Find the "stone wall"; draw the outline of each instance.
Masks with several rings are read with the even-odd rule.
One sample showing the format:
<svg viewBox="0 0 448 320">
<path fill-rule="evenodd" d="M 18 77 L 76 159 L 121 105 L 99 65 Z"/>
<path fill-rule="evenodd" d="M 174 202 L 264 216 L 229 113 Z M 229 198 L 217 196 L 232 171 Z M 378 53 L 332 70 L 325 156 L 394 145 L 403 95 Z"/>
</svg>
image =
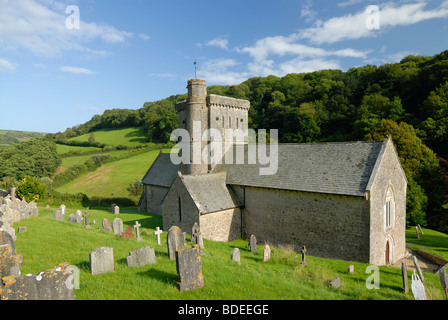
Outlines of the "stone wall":
<svg viewBox="0 0 448 320">
<path fill-rule="evenodd" d="M 169 190 L 169 188 L 162 187 L 158 186 L 146 185 L 145 184 L 144 189 L 146 200 L 146 212 L 148 212 L 153 213 L 158 215 L 162 215 L 162 201 L 166 195 Z"/>
<path fill-rule="evenodd" d="M 208 214 L 200 216 L 200 220 L 199 224 L 202 236 L 205 239 L 216 241 L 222 241 L 226 242 L 235 240 L 241 238 L 241 210 L 238 208 L 234 209 L 231 209 Z"/>
<path fill-rule="evenodd" d="M 290 244 L 294 245 L 296 251 L 300 250 L 303 245 L 307 246 L 308 253 L 313 256 L 354 261 L 369 262 L 369 226 L 370 208 L 369 203 L 365 198 L 359 197 L 339 196 L 248 187 L 242 188 L 235 185 L 234 189 L 245 203 L 245 209 L 243 209 L 243 232 L 246 239 L 252 234 L 256 236 L 259 243 L 267 242 L 277 245 L 283 245 Z"/>
<path fill-rule="evenodd" d="M 392 141 L 389 140 L 380 156 L 381 160 L 379 165 L 372 174 L 376 174 L 375 179 L 368 188 L 370 188 L 370 196 L 371 210 L 370 223 L 371 227 L 370 232 L 370 263 L 377 265 L 386 265 L 386 252 L 387 242 L 389 242 L 389 263 L 391 264 L 402 259 L 406 252 L 406 241 L 405 237 L 406 219 L 406 195 L 407 183 L 399 160 L 396 155 Z M 388 189 L 392 191 L 393 196 L 392 209 L 392 217 L 391 226 L 387 227 L 385 222 L 386 216 L 385 209 L 386 201 L 386 197 Z"/>
</svg>

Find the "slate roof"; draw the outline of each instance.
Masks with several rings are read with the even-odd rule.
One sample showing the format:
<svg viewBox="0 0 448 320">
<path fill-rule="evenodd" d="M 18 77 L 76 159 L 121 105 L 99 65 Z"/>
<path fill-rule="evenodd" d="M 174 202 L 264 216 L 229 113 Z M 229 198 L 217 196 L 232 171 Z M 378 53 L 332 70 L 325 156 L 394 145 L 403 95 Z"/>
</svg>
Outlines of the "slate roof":
<svg viewBox="0 0 448 320">
<path fill-rule="evenodd" d="M 253 164 L 247 164 L 247 158 L 248 146 L 244 147 L 245 164 L 224 164 L 219 164 L 213 169 L 214 173 L 223 171 L 227 173 L 226 184 L 288 190 L 329 194 L 359 196 L 365 196 L 367 185 L 371 177 L 374 168 L 386 145 L 386 142 L 356 142 L 334 143 L 286 144 L 278 144 L 278 169 L 276 175 L 260 175 L 259 169 L 269 165 Z M 232 151 L 235 158 L 236 151 L 234 146 Z M 229 152 L 224 157 L 229 157 Z"/>
<path fill-rule="evenodd" d="M 193 176 L 191 175 L 181 175 L 181 178 L 184 184 L 199 210 L 201 214 L 205 214 L 234 208 L 242 206 L 242 202 L 238 198 L 231 188 L 232 187 L 226 185 L 226 172 L 219 173 Z"/>
<path fill-rule="evenodd" d="M 160 152 L 158 156 L 143 178 L 141 182 L 145 185 L 152 185 L 170 188 L 173 182 L 176 177 L 179 170 L 179 165 L 174 165 L 170 158 L 170 153 L 166 153 Z"/>
</svg>

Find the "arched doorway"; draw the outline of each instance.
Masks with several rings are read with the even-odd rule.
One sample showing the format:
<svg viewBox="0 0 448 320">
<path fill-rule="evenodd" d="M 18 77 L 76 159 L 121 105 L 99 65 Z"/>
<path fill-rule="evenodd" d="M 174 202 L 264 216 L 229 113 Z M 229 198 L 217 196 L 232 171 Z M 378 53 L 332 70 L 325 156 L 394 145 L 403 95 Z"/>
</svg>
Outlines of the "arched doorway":
<svg viewBox="0 0 448 320">
<path fill-rule="evenodd" d="M 386 246 L 385 261 L 386 265 L 389 265 L 391 261 L 390 260 L 390 243 L 388 239 L 386 242 Z"/>
<path fill-rule="evenodd" d="M 394 253 L 394 241 L 392 237 L 388 237 L 386 240 L 385 257 L 385 264 L 388 265 L 394 263 L 394 257 L 393 259 Z"/>
</svg>

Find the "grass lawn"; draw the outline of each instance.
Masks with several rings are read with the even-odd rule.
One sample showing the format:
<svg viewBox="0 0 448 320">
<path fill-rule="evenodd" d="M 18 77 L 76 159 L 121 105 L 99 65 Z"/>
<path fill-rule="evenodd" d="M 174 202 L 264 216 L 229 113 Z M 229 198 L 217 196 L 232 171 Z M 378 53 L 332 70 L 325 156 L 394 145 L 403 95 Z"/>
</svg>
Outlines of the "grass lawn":
<svg viewBox="0 0 448 320">
<path fill-rule="evenodd" d="M 161 150 L 153 150 L 146 153 L 125 159 L 105 164 L 95 171 L 82 176 L 56 189 L 58 191 L 64 193 L 75 193 L 82 192 L 88 196 L 109 197 L 128 197 L 128 191 L 126 190 L 130 183 L 137 179 L 142 179 L 145 174 Z"/>
<path fill-rule="evenodd" d="M 72 146 L 57 144 L 57 151 L 59 155 L 63 155 L 72 152 L 85 152 L 87 153 L 93 151 L 97 151 L 99 152 L 103 150 L 101 148 L 91 147 L 76 146 Z"/>
<path fill-rule="evenodd" d="M 415 227 L 406 230 L 406 236 L 407 242 L 416 245 L 408 245 L 409 248 L 416 251 L 419 249 L 422 249 L 426 251 L 434 254 L 448 260 L 448 237 L 446 234 L 432 230 L 424 228 L 422 228 L 424 234 L 418 239 L 417 238 Z"/>
<path fill-rule="evenodd" d="M 146 144 L 146 138 L 143 127 L 131 127 L 133 128 L 111 129 L 102 129 L 94 132 L 95 141 L 109 145 L 121 145 L 136 146 Z M 91 133 L 85 134 L 68 140 L 84 141 L 88 141 L 90 137 Z"/>
<path fill-rule="evenodd" d="M 39 216 L 16 223 L 14 227 L 27 226 L 27 233 L 17 234 L 16 247 L 17 253 L 23 254 L 24 260 L 21 270 L 22 274 L 36 274 L 44 270 L 52 268 L 62 262 L 68 262 L 80 268 L 79 289 L 75 290 L 76 298 L 80 300 L 274 300 L 413 300 L 413 293 L 403 294 L 402 289 L 401 269 L 380 266 L 380 289 L 366 289 L 366 281 L 370 275 L 366 270 L 368 264 L 311 257 L 307 257 L 307 267 L 300 266 L 301 256 L 292 250 L 273 248 L 271 261 L 263 262 L 263 245 L 259 244 L 257 253 L 249 252 L 246 240 L 239 240 L 228 243 L 215 242 L 204 240 L 205 252 L 202 256 L 202 268 L 205 285 L 203 289 L 187 292 L 179 292 L 176 287 L 177 275 L 175 261 L 169 260 L 166 244 L 166 232 L 162 236 L 162 245 L 158 246 L 153 231 L 158 226 L 162 227 L 162 220 L 160 216 L 129 210 L 122 208 L 119 216 L 125 225 L 133 225 L 137 219 L 149 233 L 143 233 L 143 241 L 139 242 L 132 239 L 122 239 L 112 233 L 101 230 L 101 220 L 106 217 L 112 222 L 116 216 L 106 210 L 90 210 L 91 215 L 90 220 L 95 219 L 98 223 L 89 229 L 83 228 L 81 224 L 74 225 L 67 222 L 58 222 L 54 218 L 55 209 L 47 209 L 39 208 Z M 89 253 L 100 246 L 111 246 L 114 251 L 115 272 L 96 276 L 90 274 Z M 149 245 L 155 249 L 157 264 L 134 268 L 127 267 L 126 262 L 129 252 Z M 433 299 L 443 299 L 438 275 L 425 273 L 427 297 Z M 241 251 L 241 266 L 230 260 L 230 253 L 235 246 Z M 340 289 L 328 287 L 328 282 L 338 276 L 342 279 Z M 346 271 L 351 263 L 355 268 L 354 274 L 350 274 Z M 69 214 L 74 213 L 77 209 L 67 209 L 66 221 Z M 187 244 L 191 236 L 187 235 Z"/>
</svg>

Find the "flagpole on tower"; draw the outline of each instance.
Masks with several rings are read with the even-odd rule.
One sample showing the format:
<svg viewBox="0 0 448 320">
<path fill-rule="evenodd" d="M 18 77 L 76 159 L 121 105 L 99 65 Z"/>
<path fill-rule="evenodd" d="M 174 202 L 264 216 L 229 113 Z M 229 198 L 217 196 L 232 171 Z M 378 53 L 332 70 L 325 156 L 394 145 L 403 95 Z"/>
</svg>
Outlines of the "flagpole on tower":
<svg viewBox="0 0 448 320">
<path fill-rule="evenodd" d="M 197 60 L 194 61 L 195 71 L 195 80 L 197 80 Z"/>
</svg>

